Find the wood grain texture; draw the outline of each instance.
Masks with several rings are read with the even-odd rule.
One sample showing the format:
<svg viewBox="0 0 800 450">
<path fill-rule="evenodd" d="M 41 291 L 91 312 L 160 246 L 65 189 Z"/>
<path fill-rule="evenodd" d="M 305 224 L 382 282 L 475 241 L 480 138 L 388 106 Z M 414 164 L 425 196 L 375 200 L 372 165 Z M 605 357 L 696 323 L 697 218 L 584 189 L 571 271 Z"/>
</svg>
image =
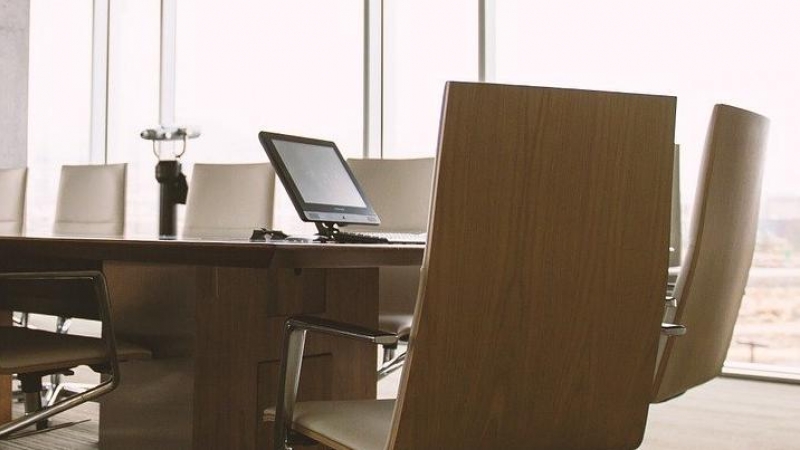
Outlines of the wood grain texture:
<svg viewBox="0 0 800 450">
<path fill-rule="evenodd" d="M 0 375 L 0 424 L 5 423 L 11 420 L 11 377 Z M 0 326 L 7 326 L 11 325 L 12 321 L 11 313 L 6 311 L 0 310 Z"/>
<path fill-rule="evenodd" d="M 192 449 L 263 448 L 259 443 L 271 441 L 270 431 L 261 420 L 264 408 L 274 404 L 278 381 L 268 369 L 279 361 L 284 320 L 290 314 L 314 314 L 376 328 L 378 316 L 378 266 L 384 264 L 420 264 L 423 246 L 400 246 L 310 245 L 105 240 L 101 239 L 0 239 L 0 252 L 13 249 L 17 258 L 0 262 L 0 270 L 63 268 L 102 268 L 108 281 L 117 336 L 152 349 L 155 357 L 150 361 L 122 364 L 122 385 L 102 402 L 100 445 L 120 450 L 148 448 Z M 309 337 L 305 353 L 314 361 L 305 372 L 301 396 L 308 399 L 362 399 L 375 397 L 377 356 L 373 346 L 347 340 Z M 220 265 L 209 264 L 218 255 Z M 281 256 L 282 264 L 268 255 Z M 284 262 L 302 267 L 283 267 Z M 8 396 L 8 386 L 0 392 Z"/>
<path fill-rule="evenodd" d="M 263 410 L 275 403 L 283 324 L 288 314 L 314 314 L 373 327 L 377 325 L 377 269 L 274 269 L 188 266 L 111 262 L 104 267 L 115 303 L 114 312 L 118 335 L 132 341 L 151 345 L 156 356 L 153 361 L 123 367 L 124 384 L 102 406 L 100 437 L 102 445 L 120 449 L 168 446 L 172 449 L 264 448 L 271 439 L 271 430 L 261 420 Z M 310 362 L 304 372 L 301 394 L 306 399 L 362 399 L 376 397 L 376 354 L 373 347 L 346 340 L 309 337 L 306 354 Z"/>
<path fill-rule="evenodd" d="M 800 422 L 800 404 L 796 400 L 800 394 L 800 386 L 719 378 L 672 401 L 651 407 L 648 419 L 648 428 L 641 448 L 647 450 L 702 449 L 748 450 L 785 450 L 795 448 L 800 437 L 796 424 Z M 49 450 L 60 449 L 69 441 L 68 450 L 97 450 L 97 404 L 88 403 L 61 415 L 63 421 L 75 421 L 87 419 L 91 421 L 54 433 L 45 433 L 5 443 L 12 450 Z M 21 404 L 15 404 L 15 410 L 21 414 Z"/>
<path fill-rule="evenodd" d="M 677 339 L 668 340 L 659 364 L 653 395 L 654 401 L 663 401 L 714 378 L 720 373 L 728 350 L 747 280 L 755 246 L 762 178 L 769 121 L 764 117 L 748 111 L 725 105 L 715 105 L 709 126 L 689 234 L 689 244 L 676 285 L 675 296 L 679 303 L 674 322 L 687 327 L 687 334 Z"/>
<path fill-rule="evenodd" d="M 446 90 L 428 247 L 423 264 L 425 281 L 416 310 L 408 360 L 401 382 L 390 443 L 392 449 L 446 448 L 605 449 L 637 448 L 641 440 L 646 421 L 663 307 L 663 288 L 666 278 L 671 175 L 676 101 L 671 97 L 451 82 Z"/>
<path fill-rule="evenodd" d="M 37 313 L 65 317 L 81 318 L 91 320 L 101 320 L 100 312 L 97 304 L 94 281 L 90 279 L 74 279 L 70 280 L 58 279 L 30 279 L 26 280 L 14 279 L 0 279 L 0 309 L 10 311 Z"/>
<path fill-rule="evenodd" d="M 44 237 L 0 237 L 0 254 L 16 255 L 15 261 L 0 261 L 0 270 L 8 263 L 9 267 L 22 268 L 24 260 L 30 260 L 40 265 L 48 259 L 47 267 L 56 268 L 56 261 L 69 261 L 68 266 L 77 265 L 77 261 L 99 261 L 106 260 L 174 264 L 184 264 L 235 267 L 325 268 L 330 267 L 369 267 L 389 265 L 420 265 L 422 256 L 423 245 L 381 245 L 268 242 L 185 240 L 83 238 L 79 239 Z"/>
</svg>

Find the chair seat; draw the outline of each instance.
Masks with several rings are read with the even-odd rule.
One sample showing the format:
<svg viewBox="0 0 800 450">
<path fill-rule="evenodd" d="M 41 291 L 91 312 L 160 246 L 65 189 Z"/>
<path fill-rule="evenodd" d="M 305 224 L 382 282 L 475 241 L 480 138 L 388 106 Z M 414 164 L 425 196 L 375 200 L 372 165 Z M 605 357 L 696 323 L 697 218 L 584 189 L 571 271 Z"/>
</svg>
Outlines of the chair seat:
<svg viewBox="0 0 800 450">
<path fill-rule="evenodd" d="M 379 317 L 379 329 L 383 331 L 390 332 L 402 337 L 409 335 L 410 333 L 413 321 L 413 315 L 409 314 L 381 314 Z"/>
<path fill-rule="evenodd" d="M 55 333 L 18 327 L 0 327 L 0 374 L 12 374 L 56 371 L 60 369 L 67 369 L 81 365 L 91 365 L 105 363 L 108 359 L 106 353 L 106 345 L 102 339 L 82 336 Z M 124 361 L 142 359 L 148 359 L 152 357 L 151 351 L 137 345 L 117 341 L 117 351 L 119 361 Z"/>
<path fill-rule="evenodd" d="M 331 401 L 299 402 L 295 406 L 293 429 L 319 442 L 328 447 L 338 450 L 382 450 L 386 448 L 390 432 L 395 401 L 390 399 L 387 400 Z M 274 421 L 276 411 L 272 408 L 265 411 L 264 419 L 267 423 Z"/>
</svg>

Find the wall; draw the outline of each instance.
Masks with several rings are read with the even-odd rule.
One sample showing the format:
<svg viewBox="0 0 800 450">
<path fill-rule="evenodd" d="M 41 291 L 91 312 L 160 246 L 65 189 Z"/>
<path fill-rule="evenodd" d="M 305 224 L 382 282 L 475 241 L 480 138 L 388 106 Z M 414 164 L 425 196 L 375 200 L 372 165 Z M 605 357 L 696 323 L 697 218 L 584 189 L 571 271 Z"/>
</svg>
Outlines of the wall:
<svg viewBox="0 0 800 450">
<path fill-rule="evenodd" d="M 27 157 L 27 120 L 29 25 L 29 14 L 30 4 L 29 0 L 0 0 L 0 167 L 17 167 L 26 165 Z"/>
</svg>

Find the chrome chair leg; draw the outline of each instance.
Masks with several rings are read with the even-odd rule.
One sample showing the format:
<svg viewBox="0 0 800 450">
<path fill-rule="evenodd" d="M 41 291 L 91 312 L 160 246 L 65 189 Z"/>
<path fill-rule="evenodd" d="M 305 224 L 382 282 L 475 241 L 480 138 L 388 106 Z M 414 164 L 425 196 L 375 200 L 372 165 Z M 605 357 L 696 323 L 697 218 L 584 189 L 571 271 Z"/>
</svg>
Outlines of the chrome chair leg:
<svg viewBox="0 0 800 450">
<path fill-rule="evenodd" d="M 44 390 L 45 394 L 45 403 L 47 406 L 51 406 L 57 402 L 59 396 L 65 389 L 64 374 L 54 374 L 49 376 L 50 380 L 49 385 L 46 385 Z M 72 323 L 72 318 L 64 317 L 57 317 L 55 332 L 58 334 L 66 334 L 68 333 Z"/>
<path fill-rule="evenodd" d="M 28 326 L 29 318 L 29 314 L 26 312 L 21 312 L 19 313 L 14 313 L 13 317 L 13 321 L 14 325 L 23 327 L 27 327 Z"/>
<path fill-rule="evenodd" d="M 406 353 L 404 352 L 399 355 L 391 361 L 384 363 L 378 371 L 378 380 L 382 379 L 393 373 L 402 367 L 405 361 L 406 357 Z"/>
<path fill-rule="evenodd" d="M 42 386 L 41 375 L 34 374 L 30 375 L 20 376 L 21 389 L 24 394 L 24 408 L 26 416 L 29 416 L 37 412 L 42 410 Z M 38 430 L 42 430 L 47 428 L 49 424 L 48 418 L 44 418 L 35 422 L 36 428 Z"/>
<path fill-rule="evenodd" d="M 379 381 L 401 368 L 406 358 L 406 354 L 408 345 L 409 332 L 399 336 L 398 344 L 388 346 L 384 346 L 383 355 L 383 360 L 377 373 Z M 398 345 L 403 344 L 406 348 L 406 352 L 400 353 L 398 356 Z"/>
<path fill-rule="evenodd" d="M 384 365 L 389 362 L 395 359 L 397 350 L 397 346 L 391 347 L 387 346 L 383 348 L 383 360 L 382 362 Z"/>
</svg>

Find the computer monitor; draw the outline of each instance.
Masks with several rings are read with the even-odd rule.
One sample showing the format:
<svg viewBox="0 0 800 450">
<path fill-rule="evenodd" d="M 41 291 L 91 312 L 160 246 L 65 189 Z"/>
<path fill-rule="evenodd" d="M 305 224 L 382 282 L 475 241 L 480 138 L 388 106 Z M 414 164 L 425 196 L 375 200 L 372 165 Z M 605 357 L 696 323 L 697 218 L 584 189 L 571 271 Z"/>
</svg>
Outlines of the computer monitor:
<svg viewBox="0 0 800 450">
<path fill-rule="evenodd" d="M 307 222 L 315 222 L 320 232 L 338 225 L 354 224 L 365 225 L 380 225 L 380 219 L 373 209 L 335 144 L 328 141 L 261 131 L 259 135 L 259 139 L 294 205 L 301 219 Z"/>
</svg>

